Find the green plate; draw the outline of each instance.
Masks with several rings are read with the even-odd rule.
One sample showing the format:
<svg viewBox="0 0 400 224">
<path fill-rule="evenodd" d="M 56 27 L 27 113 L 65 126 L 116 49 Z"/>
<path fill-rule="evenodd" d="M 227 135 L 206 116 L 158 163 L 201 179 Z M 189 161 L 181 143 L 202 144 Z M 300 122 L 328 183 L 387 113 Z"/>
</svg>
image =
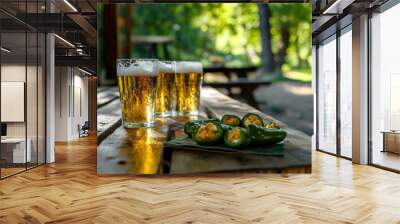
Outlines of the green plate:
<svg viewBox="0 0 400 224">
<path fill-rule="evenodd" d="M 248 154 L 266 156 L 284 156 L 284 142 L 277 144 L 263 147 L 257 146 L 249 146 L 242 149 L 238 149 L 232 148 L 226 146 L 222 143 L 217 143 L 213 145 L 208 145 L 206 146 L 198 144 L 190 138 L 186 137 L 182 138 L 179 138 L 168 141 L 164 146 L 166 148 L 175 149 L 173 148 L 186 149 L 193 150 L 208 151 L 223 153 L 229 153 Z"/>
</svg>

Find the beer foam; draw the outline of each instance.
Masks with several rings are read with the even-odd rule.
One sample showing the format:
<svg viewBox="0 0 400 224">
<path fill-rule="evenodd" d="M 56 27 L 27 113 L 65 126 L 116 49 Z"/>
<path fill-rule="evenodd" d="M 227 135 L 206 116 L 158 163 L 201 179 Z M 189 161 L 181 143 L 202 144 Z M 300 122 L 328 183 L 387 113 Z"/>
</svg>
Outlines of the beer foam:
<svg viewBox="0 0 400 224">
<path fill-rule="evenodd" d="M 127 60 L 121 59 L 117 61 L 117 76 L 157 76 L 158 71 L 157 70 L 158 64 L 157 66 L 157 61 L 153 61 L 149 60 L 148 61 L 142 60 L 138 60 L 130 59 L 132 60 L 126 59 Z"/>
<path fill-rule="evenodd" d="M 162 73 L 175 73 L 175 63 L 171 61 L 159 61 L 158 64 L 158 71 Z"/>
<path fill-rule="evenodd" d="M 203 71 L 202 65 L 200 62 L 184 61 L 179 61 L 181 62 L 176 62 L 176 73 L 193 73 L 191 72 L 198 73 L 202 73 Z"/>
</svg>

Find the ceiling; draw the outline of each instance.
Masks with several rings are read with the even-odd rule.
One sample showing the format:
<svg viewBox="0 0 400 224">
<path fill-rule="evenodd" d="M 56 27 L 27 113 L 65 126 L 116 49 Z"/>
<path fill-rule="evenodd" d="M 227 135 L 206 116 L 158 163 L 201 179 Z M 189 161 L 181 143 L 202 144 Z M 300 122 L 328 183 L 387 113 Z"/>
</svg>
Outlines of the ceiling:
<svg viewBox="0 0 400 224">
<path fill-rule="evenodd" d="M 2 45 L 12 51 L 7 53 L 2 50 L 3 60 L 7 57 L 9 61 L 24 61 L 26 55 L 29 58 L 36 58 L 37 51 L 43 47 L 36 44 L 36 34 L 47 32 L 58 34 L 55 38 L 55 43 L 56 65 L 63 64 L 78 66 L 80 64 L 72 64 L 81 61 L 75 59 L 84 56 L 84 60 L 90 61 L 90 63 L 84 63 L 87 68 L 93 71 L 96 71 L 97 23 L 96 0 L 47 0 L 47 6 L 45 0 L 0 0 L 0 26 L 2 33 Z"/>
<path fill-rule="evenodd" d="M 314 43 L 318 42 L 319 36 L 324 35 L 329 31 L 328 33 L 335 32 L 335 29 L 332 29 L 333 26 L 340 27 L 343 20 L 350 20 L 351 24 L 351 18 L 367 12 L 376 8 L 387 2 L 389 0 L 312 0 L 313 8 L 312 33 Z M 343 22 L 347 25 L 348 21 Z"/>
</svg>

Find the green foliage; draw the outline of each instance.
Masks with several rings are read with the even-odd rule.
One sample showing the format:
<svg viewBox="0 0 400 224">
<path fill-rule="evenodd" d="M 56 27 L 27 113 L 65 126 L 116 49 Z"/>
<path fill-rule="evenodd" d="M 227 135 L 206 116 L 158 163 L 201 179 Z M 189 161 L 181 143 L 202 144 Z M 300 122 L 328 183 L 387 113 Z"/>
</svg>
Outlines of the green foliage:
<svg viewBox="0 0 400 224">
<path fill-rule="evenodd" d="M 310 4 L 270 4 L 270 8 L 272 16 L 270 20 L 271 26 L 271 31 L 273 40 L 272 44 L 273 52 L 277 52 L 280 46 L 281 34 L 281 29 L 285 26 L 289 28 L 291 34 L 289 47 L 286 56 L 286 62 L 283 66 L 282 70 L 285 71 L 295 68 L 299 68 L 303 69 L 307 68 L 311 69 L 311 55 L 312 51 L 311 34 L 311 22 L 312 16 Z"/>
<path fill-rule="evenodd" d="M 261 39 L 259 29 L 259 18 L 257 5 L 248 3 L 216 3 L 208 4 L 188 3 L 184 4 L 146 4 L 130 5 L 133 9 L 132 18 L 133 28 L 132 35 L 170 35 L 175 37 L 175 42 L 169 45 L 169 49 L 172 59 L 179 60 L 201 60 L 204 64 L 209 65 L 215 60 L 223 60 L 226 64 L 236 65 L 259 64 L 261 52 Z M 284 71 L 299 69 L 311 71 L 311 4 L 270 4 L 270 10 L 272 15 L 270 19 L 273 51 L 276 56 L 282 44 L 282 28 L 287 27 L 290 31 L 290 42 L 282 69 Z M 136 57 L 149 57 L 149 48 L 143 45 L 134 47 L 132 54 Z"/>
</svg>

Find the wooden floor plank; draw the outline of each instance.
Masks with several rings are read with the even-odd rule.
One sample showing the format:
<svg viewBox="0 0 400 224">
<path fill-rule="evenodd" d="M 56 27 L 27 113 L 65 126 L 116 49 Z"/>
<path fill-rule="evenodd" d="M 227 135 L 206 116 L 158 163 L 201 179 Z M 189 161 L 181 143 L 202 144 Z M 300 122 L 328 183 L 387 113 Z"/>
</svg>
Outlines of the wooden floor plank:
<svg viewBox="0 0 400 224">
<path fill-rule="evenodd" d="M 386 223 L 400 223 L 400 175 L 368 166 L 354 165 L 349 161 L 318 152 L 313 152 L 313 174 L 291 174 L 286 177 L 276 174 L 222 174 L 197 177 L 129 177 L 123 176 L 101 177 L 96 174 L 96 137 L 90 137 L 66 144 L 56 144 L 56 163 L 40 167 L 0 181 L 0 223 L 154 223 Z"/>
</svg>

